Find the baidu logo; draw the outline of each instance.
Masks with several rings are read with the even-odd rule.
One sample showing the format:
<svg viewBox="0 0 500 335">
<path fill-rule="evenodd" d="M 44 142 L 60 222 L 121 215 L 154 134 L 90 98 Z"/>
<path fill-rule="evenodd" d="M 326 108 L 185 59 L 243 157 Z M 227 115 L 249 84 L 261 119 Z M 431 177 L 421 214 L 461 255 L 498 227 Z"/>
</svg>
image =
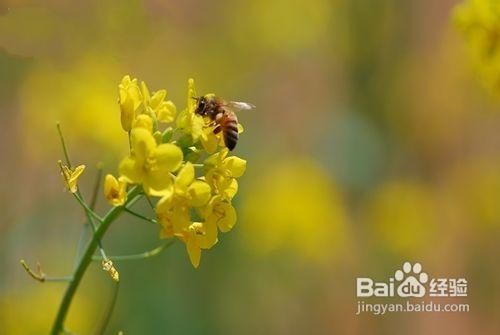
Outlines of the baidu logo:
<svg viewBox="0 0 500 335">
<path fill-rule="evenodd" d="M 430 279 L 427 273 L 423 271 L 421 263 L 416 263 L 404 262 L 401 268 L 396 270 L 393 276 L 389 277 L 389 281 L 382 281 L 378 282 L 368 277 L 361 277 L 356 279 L 356 289 L 357 297 L 391 297 L 398 296 L 404 298 L 408 298 L 413 297 L 420 298 L 426 295 L 444 297 L 467 296 L 467 280 L 464 278 L 434 278 Z"/>
</svg>

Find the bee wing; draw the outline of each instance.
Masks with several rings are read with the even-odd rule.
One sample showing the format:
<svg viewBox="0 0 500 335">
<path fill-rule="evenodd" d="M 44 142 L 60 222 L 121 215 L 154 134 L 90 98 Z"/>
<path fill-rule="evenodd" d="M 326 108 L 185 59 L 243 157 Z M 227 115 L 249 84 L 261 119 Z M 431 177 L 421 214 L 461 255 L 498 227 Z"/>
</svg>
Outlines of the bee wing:
<svg viewBox="0 0 500 335">
<path fill-rule="evenodd" d="M 255 108 L 256 106 L 250 103 L 244 102 L 233 101 L 229 101 L 227 104 L 227 106 L 236 110 L 251 110 Z"/>
</svg>

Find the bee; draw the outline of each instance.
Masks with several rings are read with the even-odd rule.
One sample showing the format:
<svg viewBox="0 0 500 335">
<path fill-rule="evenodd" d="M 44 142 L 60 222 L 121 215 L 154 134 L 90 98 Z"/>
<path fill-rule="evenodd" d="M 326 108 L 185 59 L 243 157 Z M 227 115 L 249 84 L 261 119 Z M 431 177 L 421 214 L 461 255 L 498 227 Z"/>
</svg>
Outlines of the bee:
<svg viewBox="0 0 500 335">
<path fill-rule="evenodd" d="M 207 126 L 215 126 L 213 131 L 215 135 L 221 132 L 226 146 L 229 150 L 233 150 L 237 144 L 239 136 L 238 131 L 238 120 L 233 110 L 250 110 L 256 107 L 249 103 L 243 102 L 229 101 L 227 102 L 213 94 L 208 94 L 198 98 L 195 98 L 197 102 L 195 113 L 204 117 L 208 117 L 211 121 Z"/>
</svg>

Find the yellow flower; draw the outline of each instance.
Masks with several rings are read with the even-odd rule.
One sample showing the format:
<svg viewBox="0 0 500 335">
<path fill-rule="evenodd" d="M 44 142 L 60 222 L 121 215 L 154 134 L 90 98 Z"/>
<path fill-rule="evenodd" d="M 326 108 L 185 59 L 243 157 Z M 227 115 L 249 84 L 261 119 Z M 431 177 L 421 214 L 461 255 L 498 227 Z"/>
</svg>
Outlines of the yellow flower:
<svg viewBox="0 0 500 335">
<path fill-rule="evenodd" d="M 188 81 L 187 108 L 180 113 L 177 119 L 177 127 L 183 129 L 187 133 L 191 135 L 193 142 L 197 142 L 202 134 L 205 123 L 204 119 L 199 115 L 195 114 L 196 104 L 196 94 L 194 85 L 194 81 L 191 77 Z"/>
<path fill-rule="evenodd" d="M 139 128 L 137 127 L 143 128 L 147 130 L 151 133 L 153 129 L 153 121 L 150 116 L 149 116 L 145 114 L 139 114 L 135 119 L 132 124 L 132 128 Z"/>
<path fill-rule="evenodd" d="M 122 80 L 119 86 L 119 101 L 121 112 L 121 122 L 122 128 L 126 131 L 130 131 L 132 127 L 132 123 L 135 118 L 136 110 L 140 106 L 142 97 L 139 87 L 137 83 L 137 79 L 131 80 L 130 76 L 126 75 Z"/>
<path fill-rule="evenodd" d="M 189 207 L 197 207 L 205 205 L 210 198 L 211 192 L 210 186 L 206 183 L 199 180 L 195 180 L 195 173 L 193 165 L 188 161 L 177 175 L 172 188 L 161 198 L 157 205 L 156 210 L 159 221 L 163 228 L 160 235 L 163 238 L 171 237 L 184 231 L 191 224 L 191 220 L 189 211 Z"/>
<path fill-rule="evenodd" d="M 171 100 L 165 101 L 165 99 L 167 94 L 166 90 L 161 90 L 154 92 L 152 96 L 150 94 L 146 84 L 142 81 L 141 88 L 145 110 L 149 110 L 149 114 L 153 111 L 157 120 L 161 122 L 166 123 L 172 122 L 175 118 L 177 112 L 175 104 Z"/>
<path fill-rule="evenodd" d="M 216 239 L 216 230 L 210 229 L 205 223 L 199 222 L 193 222 L 183 234 L 181 239 L 185 242 L 187 251 L 191 262 L 196 269 L 199 265 L 201 257 L 201 249 L 207 249 L 211 247 L 215 243 L 211 240 Z"/>
<path fill-rule="evenodd" d="M 63 178 L 64 183 L 66 187 L 71 193 L 75 193 L 78 189 L 77 184 L 78 179 L 83 172 L 85 168 L 85 165 L 81 165 L 77 166 L 74 170 L 71 170 L 68 166 L 64 165 L 63 165 L 61 161 L 58 161 L 61 171 L 61 175 Z"/>
<path fill-rule="evenodd" d="M 123 159 L 119 166 L 119 170 L 125 181 L 135 184 L 142 184 L 144 190 L 147 194 L 152 195 L 161 196 L 169 192 L 172 185 L 172 176 L 170 172 L 177 170 L 181 164 L 183 159 L 183 154 L 179 147 L 172 144 L 157 144 L 152 134 L 145 129 L 141 128 L 134 128 L 131 132 L 131 145 L 132 151 L 131 155 Z"/>
<path fill-rule="evenodd" d="M 207 206 L 205 213 L 207 222 L 211 222 L 215 223 L 221 232 L 227 232 L 231 230 L 235 224 L 237 217 L 236 212 L 234 208 L 229 201 L 222 196 L 217 195 L 212 198 Z"/>
<path fill-rule="evenodd" d="M 200 141 L 204 148 L 208 153 L 214 153 L 218 147 L 225 147 L 225 143 L 221 132 L 215 135 L 213 131 L 215 128 L 215 126 L 205 126 L 202 131 L 202 133 L 200 137 Z M 244 130 L 243 126 L 239 122 L 237 126 L 238 128 L 238 133 L 241 134 Z"/>
<path fill-rule="evenodd" d="M 200 142 L 201 142 L 204 148 L 208 153 L 212 153 L 216 151 L 221 141 L 221 137 L 220 134 L 222 133 L 216 134 L 214 134 L 213 131 L 215 127 L 205 127 L 202 131 L 200 138 Z"/>
<path fill-rule="evenodd" d="M 117 180 L 113 175 L 109 174 L 105 176 L 104 187 L 104 194 L 106 199 L 111 205 L 116 206 L 121 206 L 125 204 L 127 197 L 126 189 L 127 185 L 126 181 L 121 177 Z"/>
<path fill-rule="evenodd" d="M 180 206 L 182 207 L 171 207 L 168 211 L 167 209 L 157 210 L 157 217 L 159 222 L 161 226 L 160 237 L 161 239 L 170 238 L 176 236 L 180 238 L 183 234 L 184 230 L 192 223 L 188 207 Z"/>
<path fill-rule="evenodd" d="M 205 167 L 207 170 L 205 177 L 208 184 L 219 194 L 227 193 L 227 196 L 231 198 L 237 189 L 237 185 L 234 178 L 238 178 L 244 174 L 246 167 L 246 162 L 247 161 L 235 156 L 226 157 L 229 152 L 227 148 L 207 158 L 204 163 Z"/>
<path fill-rule="evenodd" d="M 216 195 L 209 201 L 207 205 L 198 209 L 198 212 L 201 217 L 205 219 L 205 231 L 207 232 L 203 247 L 206 249 L 210 248 L 217 243 L 217 228 L 222 232 L 228 232 L 233 228 L 236 222 L 237 218 L 236 212 L 229 199 L 221 195 Z"/>
</svg>

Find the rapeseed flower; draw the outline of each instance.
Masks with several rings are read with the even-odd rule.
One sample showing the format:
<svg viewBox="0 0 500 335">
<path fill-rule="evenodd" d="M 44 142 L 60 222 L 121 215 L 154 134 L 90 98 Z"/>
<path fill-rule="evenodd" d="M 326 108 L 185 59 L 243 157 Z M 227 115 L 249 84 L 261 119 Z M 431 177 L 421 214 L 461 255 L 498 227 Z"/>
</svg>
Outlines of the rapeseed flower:
<svg viewBox="0 0 500 335">
<path fill-rule="evenodd" d="M 197 98 L 194 84 L 194 80 L 192 78 L 188 80 L 187 107 L 179 115 L 176 122 L 178 128 L 183 129 L 185 133 L 191 135 L 193 143 L 198 141 L 203 132 L 203 129 L 205 122 L 201 116 L 196 114 L 195 113 L 197 102 Z"/>
<path fill-rule="evenodd" d="M 194 267 L 199 267 L 202 249 L 209 249 L 218 242 L 218 233 L 231 231 L 236 222 L 237 216 L 236 211 L 231 202 L 238 190 L 237 179 L 245 173 L 246 161 L 236 156 L 229 156 L 229 150 L 225 147 L 222 134 L 214 134 L 214 127 L 210 121 L 195 113 L 197 105 L 197 97 L 193 78 L 188 80 L 186 108 L 178 114 L 174 103 L 166 99 L 167 91 L 162 89 L 151 94 L 146 83 L 137 84 L 137 80 L 125 75 L 119 86 L 123 128 L 129 132 L 130 146 L 130 154 L 122 160 L 119 166 L 119 178 L 109 175 L 105 177 L 104 192 L 107 201 L 114 206 L 123 206 L 126 202 L 127 184 L 140 184 L 147 195 L 159 198 L 154 208 L 158 223 L 161 227 L 160 238 L 176 238 L 185 243 L 190 260 Z M 174 122 L 170 127 L 162 129 L 160 124 Z M 239 125 L 239 132 L 244 129 Z"/>
<path fill-rule="evenodd" d="M 177 175 L 172 188 L 160 199 L 157 205 L 156 210 L 159 221 L 163 228 L 161 235 L 162 238 L 172 237 L 183 232 L 191 223 L 189 207 L 198 207 L 207 203 L 210 198 L 211 192 L 210 186 L 202 180 L 195 180 L 195 173 L 193 165 L 188 161 Z"/>
<path fill-rule="evenodd" d="M 125 181 L 134 184 L 141 184 L 146 194 L 151 195 L 161 196 L 168 193 L 173 181 L 172 172 L 178 169 L 182 162 L 183 156 L 181 149 L 173 144 L 167 143 L 158 145 L 151 133 L 145 129 L 140 127 L 132 129 L 130 138 L 131 148 L 131 154 L 120 162 L 119 170 Z"/>
<path fill-rule="evenodd" d="M 246 169 L 246 161 L 236 156 L 227 157 L 229 150 L 226 147 L 219 152 L 212 155 L 205 160 L 204 163 L 206 170 L 205 178 L 207 182 L 214 190 L 218 194 L 222 194 L 226 191 L 232 193 L 234 188 L 237 190 L 237 185 L 235 186 L 235 178 L 241 177 L 244 173 Z"/>
<path fill-rule="evenodd" d="M 104 194 L 106 199 L 111 205 L 116 206 L 120 206 L 124 205 L 127 199 L 127 194 L 126 192 L 127 184 L 123 177 L 117 178 L 110 174 L 105 176 L 104 185 Z"/>
<path fill-rule="evenodd" d="M 139 114 L 134 120 L 132 124 L 132 128 L 143 128 L 147 130 L 151 133 L 152 133 L 153 129 L 153 122 L 152 118 L 148 115 L 144 114 Z"/>
<path fill-rule="evenodd" d="M 165 101 L 167 94 L 166 90 L 161 90 L 154 92 L 152 96 L 151 96 L 147 87 L 146 83 L 142 82 L 141 85 L 141 90 L 146 114 L 153 115 L 159 122 L 168 123 L 172 122 L 175 118 L 177 111 L 175 104 L 169 100 Z"/>
<path fill-rule="evenodd" d="M 131 130 L 133 122 L 135 118 L 137 109 L 138 109 L 142 102 L 142 95 L 139 87 L 137 83 L 137 79 L 131 79 L 129 75 L 125 75 L 119 85 L 119 101 L 121 112 L 121 124 L 123 129 L 127 132 Z"/>
</svg>

